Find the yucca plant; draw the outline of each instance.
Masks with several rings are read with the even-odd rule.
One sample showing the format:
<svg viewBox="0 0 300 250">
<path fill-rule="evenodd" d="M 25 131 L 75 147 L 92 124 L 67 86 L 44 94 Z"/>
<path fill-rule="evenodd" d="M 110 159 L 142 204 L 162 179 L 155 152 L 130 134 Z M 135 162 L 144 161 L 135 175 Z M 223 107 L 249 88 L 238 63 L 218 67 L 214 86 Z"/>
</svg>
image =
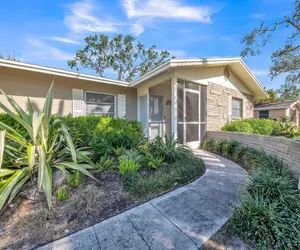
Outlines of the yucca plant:
<svg viewBox="0 0 300 250">
<path fill-rule="evenodd" d="M 62 171 L 66 174 L 70 171 L 78 171 L 93 178 L 95 178 L 87 171 L 88 165 L 78 164 L 76 160 L 88 158 L 81 152 L 76 152 L 72 139 L 65 124 L 59 119 L 51 119 L 53 96 L 53 82 L 48 91 L 42 112 L 35 111 L 29 97 L 28 100 L 28 113 L 23 110 L 16 102 L 13 98 L 7 95 L 0 88 L 0 91 L 12 108 L 10 109 L 0 101 L 0 108 L 10 116 L 25 129 L 26 134 L 21 134 L 6 124 L 0 122 L 0 155 L 0 211 L 3 210 L 5 205 L 11 202 L 25 183 L 32 177 L 37 176 L 37 188 L 45 192 L 49 210 L 51 206 L 52 188 L 52 169 L 56 168 Z M 10 161 L 5 163 L 3 168 L 1 168 L 4 154 L 9 156 Z"/>
</svg>

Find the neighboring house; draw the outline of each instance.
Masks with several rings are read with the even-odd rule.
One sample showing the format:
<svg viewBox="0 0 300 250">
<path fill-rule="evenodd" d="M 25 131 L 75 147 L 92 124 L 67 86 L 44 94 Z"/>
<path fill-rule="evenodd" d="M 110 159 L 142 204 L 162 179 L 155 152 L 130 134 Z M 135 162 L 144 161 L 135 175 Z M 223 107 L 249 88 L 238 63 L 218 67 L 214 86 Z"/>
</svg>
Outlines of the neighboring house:
<svg viewBox="0 0 300 250">
<path fill-rule="evenodd" d="M 41 110 L 46 93 L 53 79 L 55 83 L 54 93 L 53 112 L 62 115 L 72 114 L 73 116 L 88 115 L 108 115 L 114 117 L 125 117 L 129 119 L 137 119 L 142 123 L 145 135 L 153 139 L 156 135 L 173 134 L 181 142 L 192 147 L 198 147 L 204 137 L 207 130 L 218 130 L 228 122 L 235 118 L 253 118 L 253 99 L 264 99 L 268 97 L 263 88 L 245 64 L 240 58 L 213 58 L 209 59 L 173 59 L 152 70 L 131 83 L 77 73 L 30 64 L 6 60 L 0 60 L 0 87 L 8 94 L 13 96 L 22 107 L 27 108 L 27 97 L 29 95 L 37 110 Z M 0 100 L 4 102 L 4 97 L 0 95 Z"/>
<path fill-rule="evenodd" d="M 295 122 L 299 127 L 300 125 L 300 101 L 298 100 L 293 100 L 289 101 L 276 102 L 268 103 L 260 103 L 255 105 L 254 112 L 254 117 L 257 118 L 268 118 L 277 119 L 284 116 L 289 117 L 291 121 Z"/>
</svg>

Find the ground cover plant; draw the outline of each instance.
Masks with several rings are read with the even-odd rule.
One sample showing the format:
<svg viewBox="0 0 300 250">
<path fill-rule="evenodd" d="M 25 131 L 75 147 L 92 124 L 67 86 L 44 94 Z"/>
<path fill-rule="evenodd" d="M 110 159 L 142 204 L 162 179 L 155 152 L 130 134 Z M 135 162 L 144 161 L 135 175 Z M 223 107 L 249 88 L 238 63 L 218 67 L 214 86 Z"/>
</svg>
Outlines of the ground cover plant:
<svg viewBox="0 0 300 250">
<path fill-rule="evenodd" d="M 277 157 L 266 154 L 263 150 L 259 150 L 242 146 L 238 142 L 229 140 L 206 140 L 203 144 L 203 148 L 228 158 L 238 163 L 250 172 L 250 182 L 246 185 L 245 190 L 241 197 L 242 206 L 234 208 L 234 213 L 229 222 L 230 231 L 238 236 L 255 249 L 300 249 L 300 197 L 297 188 L 297 183 L 293 175 L 283 161 Z"/>
<path fill-rule="evenodd" d="M 222 131 L 239 132 L 243 133 L 263 135 L 272 136 L 283 136 L 289 138 L 295 138 L 297 139 L 300 135 L 300 130 L 295 123 L 294 123 L 287 117 L 280 117 L 277 121 L 270 119 L 257 119 L 255 118 L 239 120 L 234 120 L 226 125 L 221 129 Z"/>
</svg>

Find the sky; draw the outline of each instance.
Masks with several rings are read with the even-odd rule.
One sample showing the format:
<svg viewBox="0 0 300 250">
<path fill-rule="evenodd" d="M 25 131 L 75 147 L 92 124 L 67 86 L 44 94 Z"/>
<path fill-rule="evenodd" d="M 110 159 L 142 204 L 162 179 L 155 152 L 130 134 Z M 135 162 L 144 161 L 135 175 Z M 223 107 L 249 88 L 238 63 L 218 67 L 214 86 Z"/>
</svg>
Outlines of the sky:
<svg viewBox="0 0 300 250">
<path fill-rule="evenodd" d="M 74 58 L 77 49 L 84 47 L 84 38 L 90 34 L 101 33 L 112 36 L 122 33 L 132 35 L 148 47 L 155 44 L 158 50 L 167 50 L 174 56 L 178 58 L 233 57 L 239 57 L 243 46 L 240 42 L 243 36 L 259 25 L 263 19 L 268 23 L 272 23 L 291 13 L 293 9 L 293 0 L 140 0 L 11 0 L 1 2 L 0 17 L 0 54 L 7 56 L 10 52 L 16 58 L 21 61 L 68 70 L 67 61 Z M 243 58 L 246 63 L 264 87 L 278 89 L 284 81 L 284 76 L 280 76 L 272 80 L 268 75 L 272 52 L 284 44 L 288 32 L 284 29 L 280 29 L 274 36 L 271 43 L 267 45 L 259 56 Z M 81 70 L 80 72 L 93 74 L 93 72 L 86 70 Z M 106 77 L 114 77 L 113 73 L 108 73 Z"/>
</svg>

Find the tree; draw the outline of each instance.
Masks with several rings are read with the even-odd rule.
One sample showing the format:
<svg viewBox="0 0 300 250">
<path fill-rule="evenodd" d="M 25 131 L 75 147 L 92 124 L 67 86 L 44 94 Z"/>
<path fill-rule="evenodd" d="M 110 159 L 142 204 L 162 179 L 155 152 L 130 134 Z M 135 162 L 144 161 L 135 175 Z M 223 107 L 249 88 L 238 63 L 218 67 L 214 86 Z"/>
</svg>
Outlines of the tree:
<svg viewBox="0 0 300 250">
<path fill-rule="evenodd" d="M 293 13 L 289 16 L 285 16 L 279 21 L 269 25 L 264 21 L 262 21 L 261 25 L 253 30 L 243 38 L 242 43 L 246 44 L 240 55 L 244 57 L 249 55 L 254 56 L 261 53 L 261 48 L 267 45 L 271 40 L 274 33 L 281 28 L 285 27 L 291 35 L 286 37 L 285 45 L 273 52 L 271 57 L 272 63 L 270 70 L 270 76 L 273 78 L 281 74 L 286 74 L 285 84 L 281 86 L 279 93 L 285 93 L 286 96 L 290 96 L 285 92 L 291 87 L 291 91 L 296 93 L 300 91 L 298 87 L 300 83 L 300 46 L 299 42 L 300 32 L 300 0 L 295 0 Z"/>
<path fill-rule="evenodd" d="M 156 50 L 156 46 L 154 45 L 147 49 L 145 47 L 140 41 L 136 41 L 136 39 L 129 35 L 123 36 L 121 34 L 111 39 L 107 36 L 103 34 L 99 35 L 95 34 L 87 37 L 85 39 L 86 44 L 84 48 L 77 50 L 76 57 L 72 60 L 68 61 L 68 65 L 72 68 L 79 70 L 79 64 L 81 67 L 95 70 L 102 78 L 107 70 L 112 70 L 118 74 L 118 80 L 122 80 L 131 81 L 160 65 L 170 58 L 170 53 L 166 51 L 160 51 Z"/>
<path fill-rule="evenodd" d="M 268 99 L 260 100 L 255 100 L 255 104 L 260 103 L 267 103 L 274 102 L 278 100 L 277 96 L 277 92 L 273 89 L 270 89 L 266 90 L 266 91 L 269 96 L 269 98 Z"/>
</svg>

